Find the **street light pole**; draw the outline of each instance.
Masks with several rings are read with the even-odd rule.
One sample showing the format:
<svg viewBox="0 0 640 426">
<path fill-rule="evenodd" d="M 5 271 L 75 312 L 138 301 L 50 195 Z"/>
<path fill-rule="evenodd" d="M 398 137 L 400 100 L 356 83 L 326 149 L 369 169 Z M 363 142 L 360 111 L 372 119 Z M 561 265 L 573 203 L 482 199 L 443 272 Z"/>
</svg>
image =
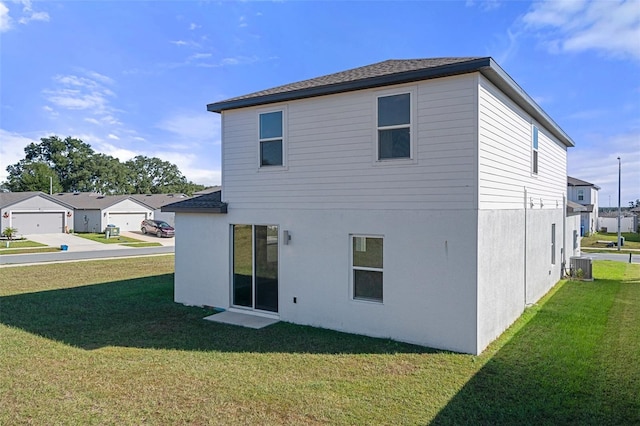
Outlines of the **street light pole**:
<svg viewBox="0 0 640 426">
<path fill-rule="evenodd" d="M 621 249 L 621 161 L 620 157 L 617 157 L 619 165 L 618 182 L 618 218 L 617 222 L 618 226 L 618 230 L 617 237 L 618 237 L 617 244 L 617 250 L 620 251 Z"/>
</svg>

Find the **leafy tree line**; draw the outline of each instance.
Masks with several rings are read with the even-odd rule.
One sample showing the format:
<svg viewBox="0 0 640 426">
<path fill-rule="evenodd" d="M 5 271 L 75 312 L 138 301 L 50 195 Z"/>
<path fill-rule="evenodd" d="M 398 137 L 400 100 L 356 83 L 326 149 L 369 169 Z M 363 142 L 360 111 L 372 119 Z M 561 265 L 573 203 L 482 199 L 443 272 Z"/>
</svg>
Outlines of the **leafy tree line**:
<svg viewBox="0 0 640 426">
<path fill-rule="evenodd" d="M 185 193 L 189 195 L 206 187 L 186 180 L 176 165 L 155 157 L 137 156 L 131 160 L 122 163 L 114 157 L 95 152 L 90 145 L 79 139 L 68 137 L 63 140 L 56 136 L 46 138 L 41 138 L 40 143 L 32 143 L 25 147 L 25 158 L 14 164 L 7 167 L 8 179 L 0 185 L 11 192 L 30 191 L 40 191 L 48 193 L 52 182 L 53 192 L 95 192 L 107 195 L 124 194 L 136 194 Z"/>
</svg>

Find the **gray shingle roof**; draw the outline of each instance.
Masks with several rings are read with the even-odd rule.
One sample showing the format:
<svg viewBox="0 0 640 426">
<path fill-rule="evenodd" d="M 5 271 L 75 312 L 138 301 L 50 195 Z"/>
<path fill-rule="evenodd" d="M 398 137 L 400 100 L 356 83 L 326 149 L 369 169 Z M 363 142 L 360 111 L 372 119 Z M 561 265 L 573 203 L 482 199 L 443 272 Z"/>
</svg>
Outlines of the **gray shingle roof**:
<svg viewBox="0 0 640 426">
<path fill-rule="evenodd" d="M 182 200 L 189 198 L 186 194 L 178 193 L 176 194 L 134 194 L 130 195 L 131 198 L 148 206 L 154 209 L 159 209 L 163 206 L 173 203 L 177 201 Z"/>
<path fill-rule="evenodd" d="M 395 60 L 390 60 L 297 82 L 268 89 L 210 104 L 207 106 L 209 111 L 220 112 L 224 110 L 279 101 L 295 99 L 394 84 L 475 71 L 491 59 L 486 57 L 451 57 L 449 58 L 438 58 Z"/>
<path fill-rule="evenodd" d="M 601 188 L 598 186 L 588 182 L 575 178 L 568 176 L 567 177 L 568 186 L 584 186 L 593 187 L 598 190 Z"/>
<path fill-rule="evenodd" d="M 221 191 L 215 192 L 198 196 L 167 205 L 162 207 L 161 211 L 164 212 L 189 213 L 227 213 L 227 203 L 221 201 Z"/>
<path fill-rule="evenodd" d="M 62 200 L 56 199 L 55 196 L 51 196 L 42 192 L 38 191 L 33 191 L 29 192 L 4 192 L 0 193 L 0 209 L 17 203 L 28 199 L 33 197 L 40 196 L 44 198 L 52 201 L 57 202 L 63 205 L 67 208 L 73 208 L 73 206 L 67 203 Z"/>
<path fill-rule="evenodd" d="M 366 89 L 420 81 L 462 74 L 478 72 L 495 85 L 555 136 L 567 147 L 572 147 L 576 144 L 499 65 L 490 57 L 455 57 L 451 58 L 441 58 L 389 60 L 361 67 L 289 84 L 232 98 L 206 105 L 208 111 L 220 113 L 226 110 L 256 106 Z"/>
</svg>

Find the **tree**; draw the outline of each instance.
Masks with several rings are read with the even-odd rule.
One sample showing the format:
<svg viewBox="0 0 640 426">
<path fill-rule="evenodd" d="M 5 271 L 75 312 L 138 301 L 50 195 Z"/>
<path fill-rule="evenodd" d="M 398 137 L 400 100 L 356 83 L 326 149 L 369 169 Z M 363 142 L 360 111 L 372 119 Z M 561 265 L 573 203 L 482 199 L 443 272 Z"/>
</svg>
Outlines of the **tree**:
<svg viewBox="0 0 640 426">
<path fill-rule="evenodd" d="M 112 156 L 94 152 L 90 145 L 79 139 L 68 137 L 63 140 L 56 136 L 42 138 L 39 143 L 30 143 L 25 149 L 25 158 L 13 165 L 7 166 L 8 180 L 0 186 L 14 192 L 25 191 L 39 191 L 48 192 L 51 181 L 54 192 L 95 192 L 103 194 L 152 193 L 177 193 L 181 192 L 191 194 L 206 187 L 186 180 L 176 165 L 155 157 L 137 156 L 124 164 Z"/>
<path fill-rule="evenodd" d="M 30 191 L 41 191 L 49 194 L 50 189 L 54 192 L 61 192 L 63 188 L 59 181 L 58 176 L 53 169 L 46 164 L 41 162 L 29 162 L 24 159 L 14 165 L 6 167 L 9 173 L 6 188 L 13 192 Z"/>
<path fill-rule="evenodd" d="M 121 194 L 129 194 L 132 187 L 130 180 L 131 175 L 130 170 L 116 158 L 102 154 L 95 154 L 91 159 L 91 183 L 92 191 L 104 194 L 112 195 Z"/>
<path fill-rule="evenodd" d="M 640 199 L 636 199 L 636 201 L 629 201 L 629 206 L 632 208 L 636 207 L 640 207 Z"/>
<path fill-rule="evenodd" d="M 171 193 L 180 192 L 188 182 L 179 170 L 177 166 L 168 162 L 155 157 L 151 158 L 144 156 L 136 156 L 135 158 L 126 162 L 125 165 L 130 171 L 131 184 L 133 193 L 146 194 Z"/>
<path fill-rule="evenodd" d="M 71 192 L 92 191 L 90 162 L 95 153 L 89 144 L 84 143 L 82 140 L 68 137 L 63 140 L 56 136 L 52 136 L 47 138 L 41 138 L 41 143 L 32 143 L 25 147 L 25 159 L 27 163 L 37 162 L 46 164 L 53 169 L 57 176 L 64 191 Z"/>
</svg>

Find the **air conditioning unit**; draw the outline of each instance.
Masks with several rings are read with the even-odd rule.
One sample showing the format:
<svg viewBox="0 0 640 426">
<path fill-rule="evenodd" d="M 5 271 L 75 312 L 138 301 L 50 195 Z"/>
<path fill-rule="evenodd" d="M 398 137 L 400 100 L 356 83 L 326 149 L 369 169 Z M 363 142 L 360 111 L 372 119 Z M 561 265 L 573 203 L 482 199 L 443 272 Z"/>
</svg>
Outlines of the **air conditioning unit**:
<svg viewBox="0 0 640 426">
<path fill-rule="evenodd" d="M 577 278 L 583 280 L 589 281 L 593 281 L 592 266 L 592 258 L 586 257 L 570 257 L 570 269 L 572 278 Z"/>
</svg>

